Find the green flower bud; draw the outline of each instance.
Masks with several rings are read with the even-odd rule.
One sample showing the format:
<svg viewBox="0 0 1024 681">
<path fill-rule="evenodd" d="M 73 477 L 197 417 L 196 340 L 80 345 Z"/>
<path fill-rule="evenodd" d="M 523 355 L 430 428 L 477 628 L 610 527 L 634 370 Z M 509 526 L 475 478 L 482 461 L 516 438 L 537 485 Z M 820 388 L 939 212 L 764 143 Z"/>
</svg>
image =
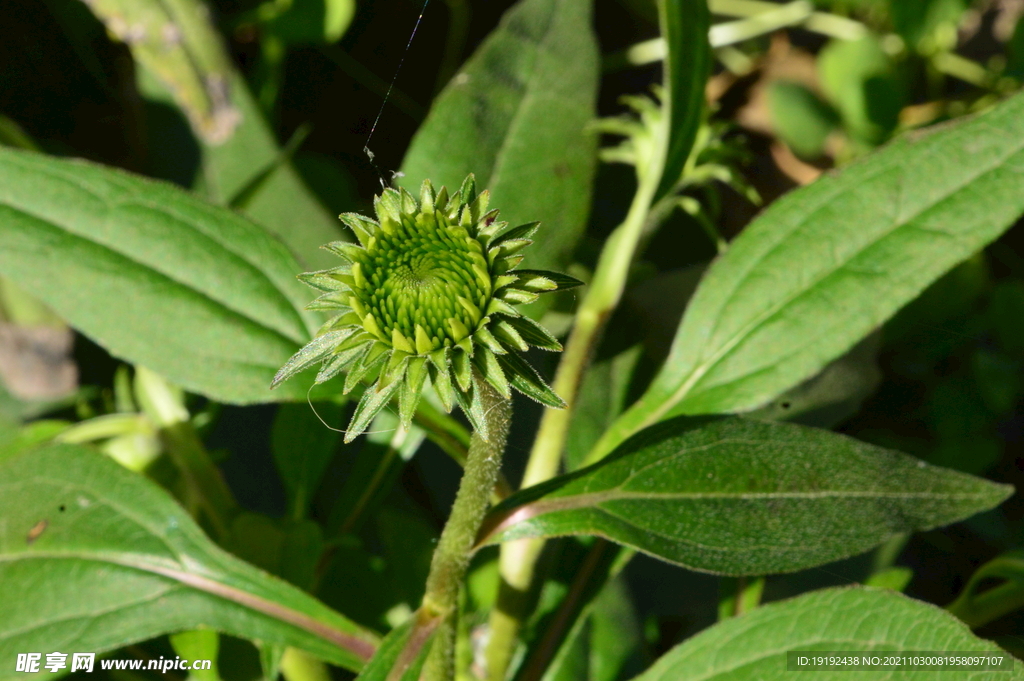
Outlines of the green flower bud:
<svg viewBox="0 0 1024 681">
<path fill-rule="evenodd" d="M 578 286 L 581 282 L 562 274 L 517 268 L 539 222 L 508 229 L 506 223 L 497 221 L 498 210 L 487 211 L 488 191 L 477 193 L 471 174 L 452 197 L 444 187 L 436 193 L 429 180 L 423 182 L 418 200 L 405 190 L 387 189 L 375 199 L 376 221 L 350 212 L 339 217 L 355 234 L 359 243 L 336 242 L 323 246 L 346 262 L 337 268 L 299 275 L 301 280 L 322 293 L 308 308 L 337 312 L 311 342 L 294 355 L 275 376 L 272 386 L 319 362 L 318 384 L 346 372 L 345 394 L 361 382 L 367 385 L 347 431 L 346 442 L 364 432 L 374 415 L 396 398 L 402 425 L 408 427 L 428 380 L 448 412 L 457 403 L 486 439 L 486 420 L 481 413 L 478 381 L 483 380 L 508 399 L 512 388 L 545 405 L 560 408 L 566 405 L 519 354 L 530 346 L 558 352 L 563 347 L 546 329 L 516 311 L 515 306 L 536 300 L 539 294 Z"/>
</svg>

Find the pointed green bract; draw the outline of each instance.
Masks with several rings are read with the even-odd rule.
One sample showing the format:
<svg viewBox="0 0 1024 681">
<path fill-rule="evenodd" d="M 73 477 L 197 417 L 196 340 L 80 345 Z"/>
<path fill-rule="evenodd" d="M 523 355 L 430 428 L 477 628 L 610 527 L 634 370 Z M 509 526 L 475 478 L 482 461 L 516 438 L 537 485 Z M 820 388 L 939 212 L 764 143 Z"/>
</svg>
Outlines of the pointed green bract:
<svg viewBox="0 0 1024 681">
<path fill-rule="evenodd" d="M 322 293 L 309 307 L 337 313 L 277 374 L 274 385 L 320 362 L 317 384 L 345 372 L 344 393 L 362 383 L 368 385 L 348 426 L 346 442 L 363 432 L 376 414 L 397 398 L 401 425 L 408 426 L 428 381 L 448 411 L 457 403 L 486 440 L 485 420 L 479 409 L 479 382 L 485 381 L 507 398 L 512 388 L 550 407 L 564 407 L 564 403 L 519 354 L 532 346 L 557 352 L 562 348 L 555 336 L 517 312 L 514 306 L 535 301 L 540 294 L 580 285 L 576 279 L 553 272 L 516 269 L 540 224 L 535 222 L 511 228 L 497 220 L 498 210 L 488 210 L 488 191 L 477 192 L 472 174 L 453 195 L 425 180 L 417 197 L 404 190 L 386 189 L 374 201 L 376 220 L 349 212 L 339 217 L 355 234 L 359 243 L 333 242 L 323 247 L 345 261 L 340 267 L 298 275 L 301 280 Z"/>
</svg>

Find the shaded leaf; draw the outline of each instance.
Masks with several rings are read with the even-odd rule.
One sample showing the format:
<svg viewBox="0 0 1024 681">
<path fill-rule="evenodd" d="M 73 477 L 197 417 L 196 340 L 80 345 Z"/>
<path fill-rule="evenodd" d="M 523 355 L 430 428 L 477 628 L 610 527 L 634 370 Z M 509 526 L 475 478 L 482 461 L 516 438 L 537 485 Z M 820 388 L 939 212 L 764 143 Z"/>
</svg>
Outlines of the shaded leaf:
<svg viewBox="0 0 1024 681">
<path fill-rule="evenodd" d="M 1012 552 L 998 557 L 981 566 L 972 576 L 956 601 L 948 606 L 948 610 L 972 627 L 977 627 L 992 621 L 1024 606 L 1024 553 Z"/>
<path fill-rule="evenodd" d="M 173 4 L 184 20 L 178 24 L 189 26 L 184 37 L 191 53 L 198 49 L 219 64 L 224 99 L 240 119 L 229 137 L 214 145 L 199 138 L 200 168 L 193 182 L 199 192 L 215 204 L 226 205 L 262 176 L 259 188 L 246 201 L 243 213 L 263 225 L 282 240 L 297 256 L 301 264 L 299 271 L 326 267 L 337 262 L 329 254 L 318 249 L 322 244 L 345 237 L 336 218 L 326 211 L 289 162 L 282 155 L 278 143 L 243 78 L 235 69 L 223 49 L 220 36 L 213 27 L 203 6 L 193 0 Z M 174 105 L 174 100 L 164 83 L 144 62 L 137 72 L 137 87 L 149 103 Z M 168 149 L 168 153 L 180 153 L 177 148 Z M 153 161 L 166 161 L 166 155 Z M 159 4 L 151 0 L 146 0 L 146 4 Z"/>
<path fill-rule="evenodd" d="M 231 75 L 229 62 L 209 26 L 194 26 L 189 20 L 199 4 L 194 2 L 179 2 L 168 5 L 157 0 L 94 0 L 87 5 L 105 25 L 111 35 L 124 42 L 131 51 L 133 58 L 157 77 L 174 96 L 174 101 L 187 116 L 196 135 L 210 144 L 220 144 L 232 136 L 241 119 L 241 114 L 232 104 L 226 94 Z"/>
<path fill-rule="evenodd" d="M 834 40 L 822 50 L 817 61 L 819 76 L 824 90 L 842 117 L 846 130 L 856 138 L 871 144 L 878 144 L 891 134 L 897 125 L 899 112 L 903 105 L 904 95 L 896 75 L 894 62 L 874 36 L 867 35 L 855 41 Z"/>
<path fill-rule="evenodd" d="M 402 166 L 404 187 L 415 193 L 425 177 L 453 192 L 470 172 L 475 173 L 479 187 L 491 190 L 491 205 L 502 209 L 501 218 L 514 225 L 536 220 L 543 223 L 535 237 L 528 264 L 542 269 L 564 267 L 586 223 L 596 162 L 596 136 L 584 133 L 584 125 L 594 117 L 598 75 L 597 45 L 590 26 L 591 3 L 586 0 L 522 0 L 512 8 L 434 102 L 429 115 L 413 139 Z"/>
<path fill-rule="evenodd" d="M 835 128 L 838 122 L 835 112 L 804 85 L 790 81 L 778 80 L 769 84 L 766 91 L 768 106 L 777 135 L 800 157 L 811 159 L 819 158 L 825 151 L 825 146 L 828 136 Z"/>
<path fill-rule="evenodd" d="M 580 468 L 585 456 L 611 422 L 621 413 L 627 403 L 627 391 L 643 349 L 636 345 L 614 356 L 597 361 L 585 373 L 574 405 L 563 457 L 567 471 L 572 471 Z"/>
<path fill-rule="evenodd" d="M 877 363 L 881 334 L 875 333 L 866 338 L 841 357 L 828 364 L 822 371 L 780 395 L 763 407 L 748 414 L 752 418 L 767 420 L 785 420 L 817 427 L 832 428 L 856 413 L 865 399 L 873 393 L 880 383 L 882 375 Z"/>
<path fill-rule="evenodd" d="M 904 591 L 913 577 L 913 570 L 905 567 L 890 567 L 873 574 L 865 581 L 865 585 L 870 586 L 889 589 L 895 591 Z"/>
<path fill-rule="evenodd" d="M 1013 488 L 936 467 L 900 453 L 869 445 L 831 432 L 796 425 L 729 418 L 672 419 L 641 432 L 600 463 L 519 492 L 495 507 L 485 520 L 481 543 L 495 543 L 523 538 L 583 534 L 598 535 L 692 569 L 730 575 L 758 575 L 809 568 L 862 552 L 899 533 L 949 524 L 995 506 L 1012 494 Z"/>
<path fill-rule="evenodd" d="M 297 520 L 277 519 L 253 512 L 243 512 L 234 518 L 225 547 L 233 554 L 307 591 L 313 586 L 316 566 L 324 547 L 322 532 L 318 524 L 310 520 Z"/>
<path fill-rule="evenodd" d="M 414 455 L 424 440 L 425 434 L 417 425 L 408 429 L 400 428 L 398 418 L 389 411 L 381 411 L 374 420 L 340 488 L 331 494 L 338 498 L 325 525 L 331 534 L 357 533 L 365 521 L 374 515 L 375 510 L 392 490 L 406 464 Z"/>
<path fill-rule="evenodd" d="M 280 405 L 271 432 L 271 451 L 285 487 L 289 502 L 290 516 L 296 519 L 306 517 L 310 503 L 333 455 L 340 438 L 340 433 L 325 427 L 320 418 L 329 423 L 338 423 L 344 411 L 344 403 L 323 402 L 312 405 L 304 403 Z"/>
</svg>

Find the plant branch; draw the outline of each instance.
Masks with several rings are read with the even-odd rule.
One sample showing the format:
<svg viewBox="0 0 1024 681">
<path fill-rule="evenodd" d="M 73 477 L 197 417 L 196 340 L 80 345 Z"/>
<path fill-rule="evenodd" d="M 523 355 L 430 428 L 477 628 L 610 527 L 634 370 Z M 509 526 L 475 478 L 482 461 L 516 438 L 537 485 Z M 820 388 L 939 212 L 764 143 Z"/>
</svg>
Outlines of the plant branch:
<svg viewBox="0 0 1024 681">
<path fill-rule="evenodd" d="M 552 387 L 566 403 L 566 409 L 545 409 L 520 487 L 527 488 L 554 477 L 557 473 L 580 383 L 603 331 L 604 325 L 621 298 L 635 253 L 642 238 L 660 173 L 646 173 L 642 178 L 629 211 L 623 223 L 610 236 L 603 250 L 593 279 L 576 314 L 574 325 L 558 368 Z M 542 539 L 526 539 L 502 544 L 499 565 L 501 579 L 498 603 L 489 616 L 491 635 L 487 650 L 488 678 L 494 681 L 504 679 L 523 621 L 523 605 L 533 579 L 534 569 L 544 543 Z"/>
</svg>

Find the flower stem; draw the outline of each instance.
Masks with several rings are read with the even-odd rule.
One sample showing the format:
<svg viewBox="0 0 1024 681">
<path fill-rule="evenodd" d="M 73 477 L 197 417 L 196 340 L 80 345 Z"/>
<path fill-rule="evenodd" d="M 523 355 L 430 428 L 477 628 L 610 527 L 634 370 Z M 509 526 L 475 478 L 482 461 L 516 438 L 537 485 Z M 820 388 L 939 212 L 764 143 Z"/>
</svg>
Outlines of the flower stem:
<svg viewBox="0 0 1024 681">
<path fill-rule="evenodd" d="M 481 377 L 476 375 L 476 389 L 480 390 L 482 406 L 491 436 L 488 441 L 475 431 L 471 439 L 465 469 L 452 510 L 434 553 L 421 608 L 426 614 L 443 617 L 445 621 L 438 632 L 424 671 L 424 678 L 430 681 L 448 681 L 454 677 L 454 650 L 458 596 L 470 559 L 474 542 L 497 479 L 511 419 L 511 402 L 504 398 Z"/>
</svg>

